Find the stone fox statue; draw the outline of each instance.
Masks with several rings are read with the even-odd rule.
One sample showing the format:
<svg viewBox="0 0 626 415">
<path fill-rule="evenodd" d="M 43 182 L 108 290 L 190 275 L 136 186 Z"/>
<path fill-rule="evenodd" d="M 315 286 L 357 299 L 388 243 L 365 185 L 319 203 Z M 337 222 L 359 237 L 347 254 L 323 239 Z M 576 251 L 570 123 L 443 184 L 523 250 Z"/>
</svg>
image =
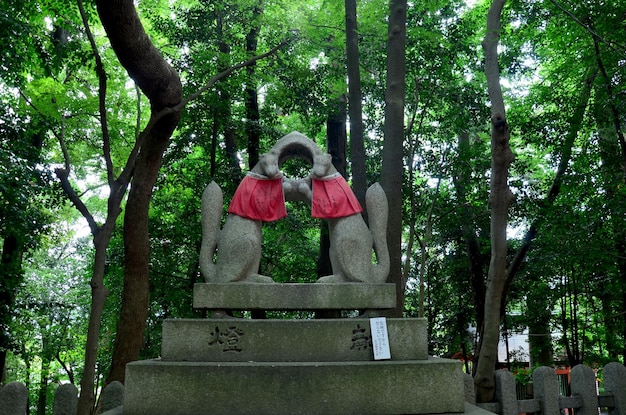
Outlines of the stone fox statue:
<svg viewBox="0 0 626 415">
<path fill-rule="evenodd" d="M 388 213 L 388 206 L 386 196 L 381 186 L 377 182 L 366 191 L 366 204 L 370 225 L 369 230 L 360 212 L 361 209 L 344 217 L 340 212 L 346 204 L 358 203 L 351 190 L 334 167 L 329 154 L 319 154 L 314 157 L 312 180 L 312 216 L 325 218 L 329 226 L 330 248 L 330 257 L 333 275 L 321 277 L 318 283 L 341 282 L 353 282 L 384 283 L 388 277 L 390 264 L 386 236 Z M 326 190 L 328 181 L 337 181 L 331 186 L 341 186 L 346 191 Z M 377 264 L 372 263 L 372 249 L 376 254 Z M 348 214 L 352 211 L 348 206 Z"/>
<path fill-rule="evenodd" d="M 273 283 L 272 278 L 258 274 L 261 255 L 262 239 L 262 220 L 278 220 L 286 215 L 282 190 L 282 176 L 278 166 L 279 151 L 271 151 L 261 156 L 259 161 L 243 180 L 237 190 L 229 208 L 229 213 L 221 231 L 220 226 L 223 204 L 223 197 L 221 189 L 215 182 L 211 182 L 204 191 L 202 197 L 202 239 L 200 253 L 200 270 L 206 282 L 216 283 L 235 282 L 250 282 Z M 217 248 L 219 256 L 216 262 L 212 261 Z"/>
<path fill-rule="evenodd" d="M 386 240 L 386 230 L 388 211 L 387 199 L 382 188 L 377 184 L 370 187 L 365 195 L 370 223 L 369 230 L 361 215 L 362 209 L 352 191 L 333 165 L 329 154 L 325 154 L 312 140 L 295 131 L 278 140 L 269 152 L 261 156 L 260 160 L 241 182 L 229 207 L 229 213 L 222 229 L 220 225 L 223 203 L 222 191 L 214 181 L 209 184 L 202 195 L 202 241 L 200 253 L 200 270 L 207 283 L 250 282 L 272 283 L 272 278 L 258 274 L 262 243 L 262 222 L 278 220 L 286 216 L 285 199 L 304 201 L 311 206 L 313 216 L 328 221 L 330 233 L 330 256 L 333 274 L 320 278 L 317 282 L 357 282 L 384 283 L 389 273 L 389 258 Z M 287 160 L 295 157 L 302 158 L 312 164 L 312 173 L 305 178 L 294 180 L 283 180 L 279 167 Z M 377 263 L 372 263 L 372 250 L 376 253 Z M 216 251 L 218 259 L 214 261 Z"/>
</svg>

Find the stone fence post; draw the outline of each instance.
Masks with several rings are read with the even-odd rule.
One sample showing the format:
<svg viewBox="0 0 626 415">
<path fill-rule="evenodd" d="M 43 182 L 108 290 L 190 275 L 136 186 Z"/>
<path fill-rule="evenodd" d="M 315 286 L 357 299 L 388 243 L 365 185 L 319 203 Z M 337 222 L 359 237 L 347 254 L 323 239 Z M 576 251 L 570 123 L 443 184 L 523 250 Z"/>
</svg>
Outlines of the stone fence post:
<svg viewBox="0 0 626 415">
<path fill-rule="evenodd" d="M 518 403 L 516 393 L 515 377 L 510 371 L 501 369 L 495 372 L 496 390 L 496 400 L 500 405 L 500 415 L 518 415 Z"/>
<path fill-rule="evenodd" d="M 596 379 L 595 372 L 589 366 L 581 365 L 579 364 L 571 369 L 570 378 L 571 396 L 576 396 L 580 401 L 581 406 L 576 409 L 576 415 L 598 415 L 598 397 L 596 387 Z"/>
<path fill-rule="evenodd" d="M 74 384 L 68 383 L 59 386 L 54 393 L 53 415 L 76 415 L 78 398 L 78 389 Z"/>
<path fill-rule="evenodd" d="M 603 372 L 604 378 L 604 383 L 605 391 L 613 395 L 615 406 L 610 410 L 609 415 L 626 415 L 626 367 L 619 363 L 613 362 L 606 365 Z"/>
<path fill-rule="evenodd" d="M 17 382 L 10 382 L 0 389 L 0 415 L 25 415 L 27 411 L 28 401 L 28 391 L 24 384 Z"/>
<path fill-rule="evenodd" d="M 106 386 L 102 392 L 101 399 L 101 412 L 103 413 L 114 409 L 123 405 L 124 401 L 124 386 L 120 381 L 115 381 L 110 383 Z"/>
<path fill-rule="evenodd" d="M 549 367 L 542 366 L 534 370 L 532 375 L 533 381 L 534 398 L 541 400 L 541 409 L 542 415 L 560 415 L 559 392 L 558 379 L 555 370 Z"/>
</svg>

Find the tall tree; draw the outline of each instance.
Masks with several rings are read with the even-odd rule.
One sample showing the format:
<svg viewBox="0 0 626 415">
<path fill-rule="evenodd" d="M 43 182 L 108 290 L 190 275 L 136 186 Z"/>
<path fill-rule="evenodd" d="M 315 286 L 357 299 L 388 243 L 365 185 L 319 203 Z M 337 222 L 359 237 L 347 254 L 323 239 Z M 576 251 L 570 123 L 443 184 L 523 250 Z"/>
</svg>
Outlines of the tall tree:
<svg viewBox="0 0 626 415">
<path fill-rule="evenodd" d="M 248 142 L 248 163 L 250 169 L 256 165 L 259 159 L 259 151 L 261 134 L 259 104 L 257 86 L 255 79 L 255 73 L 256 65 L 251 65 L 246 68 L 246 82 L 245 95 L 246 117 L 246 127 Z M 260 0 L 253 8 L 250 29 L 246 35 L 246 51 L 249 56 L 254 56 L 257 50 L 259 33 L 261 29 L 262 3 Z"/>
<path fill-rule="evenodd" d="M 391 263 L 389 281 L 396 284 L 396 306 L 392 313 L 395 316 L 401 317 L 404 307 L 404 298 L 405 282 L 402 277 L 402 195 L 403 173 L 404 113 L 406 74 L 405 61 L 407 0 L 390 0 L 389 5 L 388 37 L 387 42 L 387 70 L 385 104 L 384 144 L 382 154 L 383 161 L 381 175 L 381 184 L 387 196 L 389 207 L 387 238 Z"/>
<path fill-rule="evenodd" d="M 484 323 L 480 331 L 480 338 L 477 353 L 479 357 L 475 377 L 477 400 L 481 402 L 488 402 L 493 399 L 495 391 L 495 370 L 498 357 L 498 350 L 502 305 L 505 286 L 508 246 L 506 233 L 508 221 L 508 209 L 514 197 L 508 186 L 508 169 L 514 158 L 509 143 L 510 135 L 500 83 L 500 76 L 497 47 L 499 42 L 501 23 L 501 15 L 505 0 L 493 0 L 487 16 L 487 30 L 483 45 L 485 56 L 485 71 L 492 111 L 491 120 L 491 176 L 490 187 L 491 225 L 491 257 L 486 288 L 485 301 Z"/>
<path fill-rule="evenodd" d="M 137 360 L 143 344 L 143 336 L 149 302 L 149 269 L 150 257 L 148 223 L 148 211 L 153 189 L 161 166 L 163 154 L 168 146 L 171 136 L 179 121 L 182 109 L 190 101 L 197 98 L 210 87 L 236 70 L 253 64 L 259 60 L 277 52 L 286 42 L 281 43 L 266 53 L 252 57 L 244 62 L 230 66 L 215 76 L 204 86 L 183 101 L 182 96 L 182 87 L 179 76 L 152 43 L 145 31 L 132 1 L 122 1 L 97 3 L 99 15 L 116 55 L 131 77 L 150 101 L 151 113 L 150 120 L 138 138 L 141 148 L 136 161 L 124 219 L 124 245 L 125 249 L 124 286 L 121 311 L 109 381 L 124 380 L 126 363 Z"/>
<path fill-rule="evenodd" d="M 352 188 L 361 205 L 365 207 L 365 196 L 367 184 L 366 177 L 366 169 L 364 139 L 364 131 L 362 109 L 362 100 L 359 49 L 359 37 L 357 15 L 357 7 L 356 0 L 345 0 L 346 49 L 348 82 L 348 108 L 350 127 L 350 161 L 352 181 Z"/>
<path fill-rule="evenodd" d="M 125 249 L 124 286 L 120 316 L 114 349 L 111 369 L 108 380 L 124 380 L 126 363 L 136 360 L 143 345 L 143 337 L 149 301 L 149 259 L 148 210 L 153 188 L 161 165 L 162 157 L 180 117 L 181 109 L 174 107 L 182 101 L 182 86 L 178 74 L 155 47 L 145 31 L 132 1 L 97 1 L 98 12 L 112 47 L 127 72 L 150 101 L 151 112 L 149 125 L 138 135 L 141 150 L 133 167 L 133 176 L 124 217 L 124 245 Z M 79 409 L 86 410 L 85 400 Z"/>
</svg>

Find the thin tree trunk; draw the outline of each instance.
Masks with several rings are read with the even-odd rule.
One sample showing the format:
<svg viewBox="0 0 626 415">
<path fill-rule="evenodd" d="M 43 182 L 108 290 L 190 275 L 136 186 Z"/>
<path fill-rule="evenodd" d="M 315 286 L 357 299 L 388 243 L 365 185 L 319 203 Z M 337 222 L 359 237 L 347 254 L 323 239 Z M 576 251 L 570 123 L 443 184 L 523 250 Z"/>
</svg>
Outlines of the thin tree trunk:
<svg viewBox="0 0 626 415">
<path fill-rule="evenodd" d="M 16 235 L 12 234 L 4 235 L 0 265 L 1 265 L 0 272 L 0 383 L 3 374 L 6 360 L 6 353 L 9 348 L 9 324 L 12 319 L 12 315 L 11 311 L 13 307 L 16 291 L 22 276 L 21 266 L 22 258 L 22 250 L 21 245 Z"/>
<path fill-rule="evenodd" d="M 64 140 L 63 134 L 58 136 L 65 161 L 65 168 L 56 168 L 55 173 L 60 182 L 62 188 L 70 201 L 85 218 L 91 231 L 95 251 L 91 281 L 91 303 L 85 348 L 84 365 L 80 385 L 80 394 L 77 406 L 77 415 L 90 415 L 95 408 L 95 389 L 96 365 L 98 352 L 99 336 L 105 302 L 109 294 L 109 290 L 104 286 L 104 280 L 106 257 L 106 251 L 114 230 L 116 221 L 121 211 L 120 205 L 126 191 L 131 175 L 131 169 L 127 166 L 133 162 L 137 152 L 137 146 L 132 151 L 127 165 L 117 179 L 114 178 L 113 165 L 110 152 L 110 138 L 107 125 L 107 110 L 106 99 L 107 77 L 92 34 L 89 27 L 87 17 L 81 0 L 78 4 L 85 29 L 93 51 L 95 62 L 95 68 L 99 82 L 99 109 L 103 146 L 103 157 L 105 161 L 109 190 L 109 196 L 107 202 L 107 215 L 103 225 L 98 225 L 86 206 L 70 184 L 69 177 L 71 164 Z"/>
<path fill-rule="evenodd" d="M 545 294 L 549 289 L 547 285 L 542 281 L 535 281 L 529 290 L 526 300 L 529 320 L 528 325 L 529 335 L 528 339 L 529 343 L 530 367 L 541 366 L 551 366 L 554 362 L 553 355 L 552 338 L 550 330 L 551 311 Z"/>
<path fill-rule="evenodd" d="M 360 60 L 358 42 L 357 4 L 356 0 L 345 0 L 346 40 L 347 69 L 348 79 L 348 107 L 350 126 L 350 167 L 352 179 L 352 188 L 357 198 L 363 207 L 365 207 L 365 194 L 367 189 L 365 152 L 364 143 L 364 131 L 362 115 L 362 101 L 360 71 Z M 365 212 L 365 217 L 367 217 L 367 212 Z"/>
<path fill-rule="evenodd" d="M 247 79 L 245 91 L 246 123 L 246 128 L 248 140 L 248 161 L 249 169 L 253 168 L 257 163 L 259 159 L 261 130 L 260 125 L 260 116 L 256 83 L 254 78 L 256 66 L 254 63 L 246 68 Z M 253 15 L 251 20 L 252 26 L 246 36 L 246 50 L 249 56 L 255 55 L 258 43 L 258 37 L 261 27 L 259 22 L 259 18 L 262 13 L 262 3 L 260 0 L 253 10 Z"/>
<path fill-rule="evenodd" d="M 483 326 L 484 317 L 485 285 L 486 256 L 481 253 L 481 245 L 475 231 L 472 227 L 472 214 L 467 201 L 466 191 L 469 181 L 469 173 L 461 167 L 455 172 L 455 176 L 453 180 L 459 203 L 462 207 L 461 222 L 461 230 L 467 249 L 469 262 L 468 267 L 470 282 L 472 289 L 474 307 L 476 314 L 476 326 L 479 328 Z M 469 134 L 467 131 L 463 131 L 458 137 L 459 158 L 464 161 L 461 166 L 468 165 L 470 145 Z M 480 351 L 480 344 L 475 350 Z M 475 373 L 476 365 L 472 368 Z M 478 355 L 474 356 L 477 360 Z"/>
<path fill-rule="evenodd" d="M 390 0 L 389 7 L 388 37 L 387 44 L 387 78 L 386 83 L 384 141 L 382 155 L 383 161 L 380 181 L 388 199 L 389 211 L 387 238 L 390 257 L 390 273 L 388 281 L 396 284 L 396 306 L 389 315 L 395 317 L 402 317 L 404 306 L 405 283 L 402 273 L 402 201 L 403 167 L 404 113 L 406 74 L 405 61 L 407 0 Z"/>
<path fill-rule="evenodd" d="M 508 186 L 508 169 L 514 158 L 509 145 L 510 136 L 500 83 L 497 49 L 499 38 L 501 13 L 505 0 L 494 0 L 489 10 L 487 18 L 487 31 L 483 44 L 485 55 L 485 70 L 492 110 L 491 123 L 491 170 L 490 193 L 491 221 L 490 220 L 491 257 L 486 288 L 484 322 L 481 332 L 480 348 L 475 379 L 477 402 L 490 402 L 495 396 L 495 369 L 498 357 L 497 353 L 499 340 L 501 316 L 502 312 L 501 308 L 506 279 L 507 254 L 508 250 L 506 233 L 508 218 L 508 208 L 514 198 Z"/>
<path fill-rule="evenodd" d="M 44 352 L 41 357 L 42 359 L 40 377 L 38 388 L 37 411 L 37 415 L 45 415 L 46 413 L 47 398 L 48 380 L 48 373 L 50 369 L 50 357 Z M 47 346 L 43 345 L 44 349 Z"/>
<path fill-rule="evenodd" d="M 104 285 L 104 274 L 106 258 L 106 250 L 110 240 L 114 226 L 115 220 L 106 223 L 100 232 L 95 235 L 93 241 L 95 249 L 92 279 L 90 280 L 91 290 L 91 303 L 86 344 L 85 349 L 85 358 L 83 371 L 80 384 L 80 394 L 77 409 L 77 415 L 88 415 L 92 412 L 95 402 L 95 388 L 94 381 L 96 374 L 96 366 L 98 350 L 99 336 L 101 326 L 104 304 L 109 294 L 109 290 Z"/>
<path fill-rule="evenodd" d="M 101 1 L 97 2 L 98 12 L 113 49 L 121 63 L 150 101 L 152 113 L 150 118 L 155 120 L 140 135 L 143 141 L 134 169 L 134 174 L 124 217 L 124 245 L 125 249 L 124 286 L 120 315 L 113 353 L 112 364 L 108 382 L 116 380 L 123 382 L 127 363 L 138 359 L 143 343 L 143 338 L 149 302 L 149 255 L 148 210 L 153 188 L 161 165 L 162 157 L 180 117 L 180 110 L 171 111 L 161 117 L 159 111 L 174 107 L 182 101 L 182 87 L 178 74 L 167 62 L 153 45 L 144 30 L 132 0 Z"/>
<path fill-rule="evenodd" d="M 224 137 L 224 142 L 229 168 L 229 174 L 233 179 L 233 183 L 238 183 L 242 176 L 242 172 L 239 159 L 235 131 L 232 125 L 231 102 L 231 96 L 227 88 L 218 86 L 217 91 L 220 98 L 219 110 L 218 112 L 220 120 L 216 122 L 222 129 Z M 230 65 L 230 59 L 231 47 L 226 41 L 224 35 L 223 20 L 223 10 L 219 9 L 216 16 L 217 24 L 218 48 L 223 57 L 218 60 L 218 70 L 222 71 Z"/>
<path fill-rule="evenodd" d="M 347 142 L 346 119 L 346 98 L 342 95 L 336 101 L 336 111 L 327 118 L 327 151 L 332 157 L 332 163 L 339 173 L 345 178 L 346 176 L 346 146 Z M 318 278 L 332 274 L 332 267 L 329 254 L 330 246 L 330 238 L 328 225 L 326 221 L 320 221 L 320 245 L 317 268 L 317 272 Z M 318 310 L 315 314 L 315 318 L 341 318 L 341 310 Z"/>
</svg>

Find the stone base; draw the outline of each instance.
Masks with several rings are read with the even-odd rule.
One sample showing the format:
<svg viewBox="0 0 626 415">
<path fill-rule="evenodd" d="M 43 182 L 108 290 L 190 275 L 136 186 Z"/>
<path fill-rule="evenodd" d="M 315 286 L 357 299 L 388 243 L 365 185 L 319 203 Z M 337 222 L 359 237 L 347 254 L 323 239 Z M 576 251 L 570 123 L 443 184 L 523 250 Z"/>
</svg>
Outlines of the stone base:
<svg viewBox="0 0 626 415">
<path fill-rule="evenodd" d="M 465 409 L 461 363 L 455 360 L 432 358 L 427 360 L 413 361 L 332 362 L 169 362 L 154 360 L 134 362 L 127 365 L 124 415 L 210 415 L 237 415 L 241 414 L 260 415 L 335 415 L 462 413 Z"/>
<path fill-rule="evenodd" d="M 357 310 L 366 309 L 389 309 L 395 307 L 396 301 L 395 284 L 391 283 L 374 284 L 364 283 L 281 283 L 271 284 L 238 282 L 236 283 L 198 283 L 194 285 L 193 307 L 209 309 L 252 310 Z"/>
<path fill-rule="evenodd" d="M 163 336 L 161 357 L 163 361 L 200 361 L 209 362 L 238 361 L 242 362 L 283 361 L 327 362 L 332 361 L 373 361 L 373 355 L 369 319 L 362 318 L 344 319 L 282 320 L 218 319 L 166 319 L 163 323 Z M 428 360 L 426 320 L 421 318 L 405 319 L 386 319 L 392 360 Z"/>
</svg>

